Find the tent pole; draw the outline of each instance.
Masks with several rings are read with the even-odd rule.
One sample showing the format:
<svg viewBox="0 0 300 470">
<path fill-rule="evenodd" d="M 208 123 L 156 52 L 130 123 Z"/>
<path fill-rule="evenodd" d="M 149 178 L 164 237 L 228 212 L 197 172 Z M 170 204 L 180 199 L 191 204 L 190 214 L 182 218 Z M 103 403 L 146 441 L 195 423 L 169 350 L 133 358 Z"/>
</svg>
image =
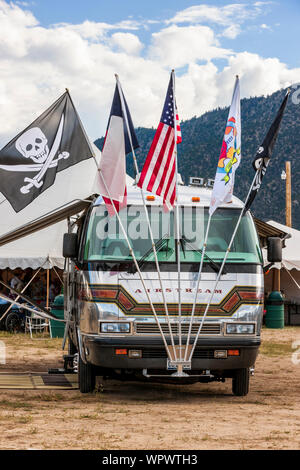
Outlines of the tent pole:
<svg viewBox="0 0 300 470">
<path fill-rule="evenodd" d="M 21 293 L 24 293 L 27 288 L 31 283 L 40 271 L 42 269 L 42 265 L 36 272 L 33 276 L 25 286 L 22 290 Z M 13 305 L 12 303 L 3 314 L 0 319 L 0 323 L 2 321 L 4 317 L 8 314 L 11 309 Z M 20 294 L 19 296 L 17 296 L 15 300 L 18 301 L 19 297 L 20 299 Z M 7 278 L 7 276 L 5 277 Z M 7 279 L 6 280 L 7 283 Z"/>
<path fill-rule="evenodd" d="M 48 268 L 46 272 L 47 276 L 47 287 L 46 302 L 46 308 L 49 309 L 49 287 L 50 279 L 49 270 Z"/>
<path fill-rule="evenodd" d="M 51 270 L 47 269 L 46 272 L 46 285 L 47 283 L 46 292 L 46 309 L 49 310 L 49 284 L 50 280 L 49 271 Z M 49 330 L 48 326 L 45 328 L 47 333 L 49 332 Z M 47 323 L 47 320 L 46 321 Z"/>
<path fill-rule="evenodd" d="M 57 271 L 53 265 L 52 268 L 56 274 L 62 285 L 63 285 L 63 281 Z"/>
</svg>

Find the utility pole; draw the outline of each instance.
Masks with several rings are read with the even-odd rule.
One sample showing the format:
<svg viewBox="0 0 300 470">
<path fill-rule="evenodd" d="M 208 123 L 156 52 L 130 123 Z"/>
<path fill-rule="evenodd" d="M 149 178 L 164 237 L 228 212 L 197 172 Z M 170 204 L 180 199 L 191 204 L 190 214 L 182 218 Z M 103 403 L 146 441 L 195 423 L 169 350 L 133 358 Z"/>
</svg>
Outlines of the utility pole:
<svg viewBox="0 0 300 470">
<path fill-rule="evenodd" d="M 288 227 L 292 227 L 292 223 L 291 202 L 291 165 L 290 161 L 286 161 L 286 167 L 285 171 L 286 175 L 286 224 Z"/>
</svg>

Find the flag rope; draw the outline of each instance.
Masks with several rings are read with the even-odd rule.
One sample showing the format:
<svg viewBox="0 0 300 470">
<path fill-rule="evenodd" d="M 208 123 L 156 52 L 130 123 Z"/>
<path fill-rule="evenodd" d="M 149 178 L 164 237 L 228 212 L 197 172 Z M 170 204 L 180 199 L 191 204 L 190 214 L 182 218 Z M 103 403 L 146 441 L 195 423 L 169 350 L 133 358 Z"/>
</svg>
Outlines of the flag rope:
<svg viewBox="0 0 300 470">
<path fill-rule="evenodd" d="M 291 274 L 283 262 L 282 261 L 282 265 L 287 272 L 298 288 L 299 290 L 300 288 L 300 286 L 295 279 Z"/>
</svg>

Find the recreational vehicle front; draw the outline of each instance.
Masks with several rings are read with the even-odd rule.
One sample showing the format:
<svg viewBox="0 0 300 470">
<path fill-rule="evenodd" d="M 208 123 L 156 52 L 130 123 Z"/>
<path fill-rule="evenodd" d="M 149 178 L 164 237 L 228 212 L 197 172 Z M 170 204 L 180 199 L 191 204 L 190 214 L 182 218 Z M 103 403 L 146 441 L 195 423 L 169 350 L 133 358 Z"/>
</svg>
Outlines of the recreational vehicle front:
<svg viewBox="0 0 300 470">
<path fill-rule="evenodd" d="M 109 213 L 101 197 L 92 204 L 76 234 L 76 257 L 71 259 L 68 277 L 69 336 L 73 351 L 79 350 L 79 382 L 82 393 L 93 390 L 96 375 L 123 379 L 164 380 L 178 382 L 233 379 L 233 394 L 244 395 L 248 392 L 250 370 L 254 367 L 260 343 L 263 305 L 263 270 L 261 250 L 255 226 L 250 211 L 243 216 L 219 281 L 215 282 L 243 205 L 236 197 L 231 204 L 222 205 L 215 213 L 211 222 L 199 285 L 197 283 L 208 213 L 211 190 L 207 188 L 179 186 L 179 252 L 176 248 L 177 240 L 174 219 L 176 212 L 168 212 L 162 207 L 160 198 L 146 195 L 147 212 L 154 238 L 150 238 L 145 210 L 139 189 L 134 186 L 128 192 L 127 207 L 120 211 L 120 219 Z M 210 297 L 212 301 L 202 325 L 203 313 Z M 176 359 L 182 364 L 181 373 L 176 372 Z M 156 264 L 153 247 L 156 251 L 159 271 Z M 191 317 L 194 302 L 195 307 L 192 324 Z M 128 240 L 121 229 L 121 225 L 125 228 Z M 134 263 L 130 246 L 137 261 Z"/>
</svg>

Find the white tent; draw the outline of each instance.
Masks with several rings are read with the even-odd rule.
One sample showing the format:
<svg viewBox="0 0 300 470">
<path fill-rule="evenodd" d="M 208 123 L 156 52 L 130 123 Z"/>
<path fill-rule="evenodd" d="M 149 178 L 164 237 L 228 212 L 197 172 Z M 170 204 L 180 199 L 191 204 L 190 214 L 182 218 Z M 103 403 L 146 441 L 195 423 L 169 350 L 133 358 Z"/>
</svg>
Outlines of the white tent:
<svg viewBox="0 0 300 470">
<path fill-rule="evenodd" d="M 300 304 L 300 231 L 278 223 L 272 220 L 267 223 L 291 235 L 291 238 L 287 238 L 285 241 L 285 247 L 282 252 L 282 263 L 275 263 L 270 270 L 269 274 L 265 275 L 265 289 L 268 293 L 272 291 L 272 268 L 280 269 L 280 278 L 281 290 L 284 294 L 286 300 L 292 303 Z M 265 264 L 269 263 L 266 259 L 266 254 L 264 252 Z"/>
<path fill-rule="evenodd" d="M 37 198 L 28 206 L 17 214 L 6 199 L 0 199 L 0 236 L 12 231 L 66 204 L 86 198 L 97 192 L 97 177 L 96 164 L 94 158 L 89 158 L 58 173 L 54 184 Z M 18 267 L 25 269 L 29 267 L 36 269 L 41 266 L 46 269 L 56 266 L 60 268 L 64 268 L 64 260 L 62 256 L 62 245 L 63 235 L 67 230 L 67 221 L 65 220 L 0 247 L 0 269 L 8 268 L 13 269 Z M 93 144 L 93 147 L 98 163 L 101 153 Z"/>
<path fill-rule="evenodd" d="M 285 225 L 283 225 L 271 220 L 267 223 L 291 235 L 291 238 L 285 239 L 285 247 L 282 252 L 283 256 L 282 263 L 287 270 L 291 270 L 295 269 L 300 272 L 300 231 L 289 227 Z M 280 268 L 276 264 L 275 267 Z"/>
</svg>

